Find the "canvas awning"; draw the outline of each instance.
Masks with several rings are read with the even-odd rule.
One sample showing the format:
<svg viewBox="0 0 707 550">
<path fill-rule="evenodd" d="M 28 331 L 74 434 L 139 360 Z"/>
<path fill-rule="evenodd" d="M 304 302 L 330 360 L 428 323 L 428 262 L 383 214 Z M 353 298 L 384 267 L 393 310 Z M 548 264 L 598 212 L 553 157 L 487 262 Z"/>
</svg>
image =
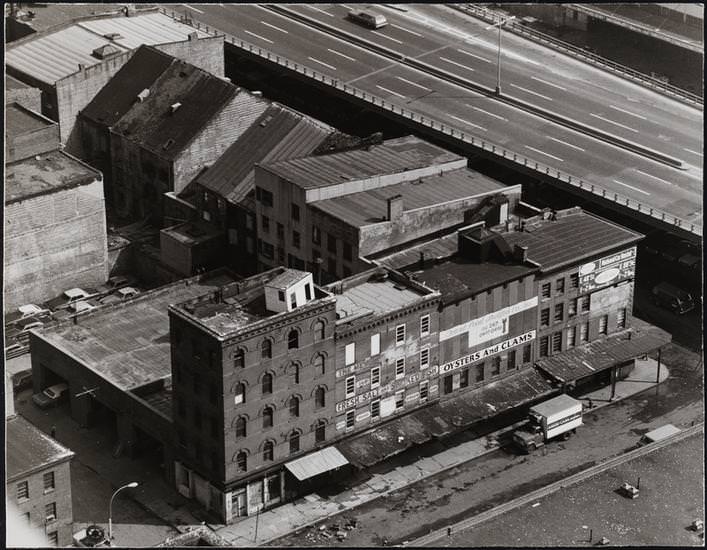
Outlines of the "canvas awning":
<svg viewBox="0 0 707 550">
<path fill-rule="evenodd" d="M 285 466 L 298 480 L 302 481 L 345 465 L 349 463 L 347 459 L 334 447 L 328 447 L 321 450 L 314 452 L 285 464 Z"/>
</svg>

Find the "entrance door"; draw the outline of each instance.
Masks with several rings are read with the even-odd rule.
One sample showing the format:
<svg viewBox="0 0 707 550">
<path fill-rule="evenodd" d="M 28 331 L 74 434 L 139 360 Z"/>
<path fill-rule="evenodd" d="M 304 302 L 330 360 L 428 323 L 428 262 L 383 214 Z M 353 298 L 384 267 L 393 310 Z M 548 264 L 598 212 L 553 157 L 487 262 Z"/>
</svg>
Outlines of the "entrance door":
<svg viewBox="0 0 707 550">
<path fill-rule="evenodd" d="M 453 390 L 453 375 L 449 375 L 445 376 L 443 380 L 444 388 L 444 393 L 447 394 L 451 393 Z"/>
<path fill-rule="evenodd" d="M 232 509 L 232 513 L 234 517 L 242 517 L 247 515 L 246 498 L 246 490 L 240 490 L 242 491 L 232 493 L 231 497 Z"/>
</svg>

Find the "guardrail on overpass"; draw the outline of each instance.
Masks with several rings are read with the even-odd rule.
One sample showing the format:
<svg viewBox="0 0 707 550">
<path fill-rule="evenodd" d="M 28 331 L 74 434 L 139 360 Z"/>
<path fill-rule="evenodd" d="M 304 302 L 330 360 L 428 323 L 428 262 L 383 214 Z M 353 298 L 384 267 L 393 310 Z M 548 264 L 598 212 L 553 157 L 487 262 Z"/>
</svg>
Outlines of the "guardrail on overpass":
<svg viewBox="0 0 707 550">
<path fill-rule="evenodd" d="M 700 109 L 704 108 L 703 99 L 699 96 L 650 76 L 617 63 L 551 36 L 530 28 L 516 21 L 511 21 L 503 25 L 505 29 L 525 38 L 535 41 L 584 62 L 610 72 L 623 78 L 640 84 L 664 95 Z M 496 23 L 505 16 L 484 7 L 467 4 L 449 4 L 450 7 L 483 20 L 489 23 Z"/>
<path fill-rule="evenodd" d="M 162 13 L 205 32 L 215 35 L 223 35 L 226 42 L 251 54 L 333 88 L 344 94 L 367 102 L 381 109 L 433 130 L 448 137 L 497 156 L 522 168 L 545 175 L 576 188 L 685 231 L 702 236 L 702 227 L 620 194 L 612 192 L 596 184 L 561 171 L 555 167 L 535 160 L 525 155 L 496 144 L 472 134 L 457 129 L 432 118 L 420 115 L 395 103 L 341 82 L 334 78 L 246 41 L 188 19 L 184 19 L 174 12 L 160 7 Z"/>
</svg>

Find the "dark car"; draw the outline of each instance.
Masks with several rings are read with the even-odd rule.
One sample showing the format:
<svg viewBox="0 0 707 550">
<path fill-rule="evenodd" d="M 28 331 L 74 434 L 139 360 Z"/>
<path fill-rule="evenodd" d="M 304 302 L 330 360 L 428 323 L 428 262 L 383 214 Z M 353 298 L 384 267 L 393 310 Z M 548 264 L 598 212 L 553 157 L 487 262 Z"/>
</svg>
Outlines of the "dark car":
<svg viewBox="0 0 707 550">
<path fill-rule="evenodd" d="M 13 392 L 17 393 L 27 388 L 32 386 L 32 370 L 23 370 L 12 375 Z"/>
<path fill-rule="evenodd" d="M 43 392 L 33 395 L 32 399 L 37 406 L 43 409 L 55 406 L 68 397 L 68 385 L 65 383 L 59 383 L 48 387 Z"/>
</svg>

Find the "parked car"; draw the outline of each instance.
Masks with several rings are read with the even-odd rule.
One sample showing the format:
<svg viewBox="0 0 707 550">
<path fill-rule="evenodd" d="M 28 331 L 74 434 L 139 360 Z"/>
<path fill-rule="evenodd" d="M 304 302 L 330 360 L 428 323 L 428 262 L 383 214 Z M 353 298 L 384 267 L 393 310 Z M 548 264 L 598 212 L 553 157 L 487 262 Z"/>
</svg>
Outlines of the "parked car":
<svg viewBox="0 0 707 550">
<path fill-rule="evenodd" d="M 125 287 L 129 286 L 134 285 L 136 281 L 130 277 L 117 275 L 109 278 L 107 282 L 99 287 L 98 290 L 103 293 L 106 292 L 111 292 L 119 289 Z"/>
<path fill-rule="evenodd" d="M 50 312 L 48 309 L 42 308 L 34 304 L 21 305 L 16 311 L 9 312 L 5 317 L 5 325 L 11 325 L 24 320 L 33 318 L 37 320 L 44 320 L 50 316 Z"/>
<path fill-rule="evenodd" d="M 644 435 L 639 442 L 639 446 L 645 445 L 663 440 L 671 436 L 681 432 L 681 430 L 672 424 L 667 424 L 644 434 Z"/>
<path fill-rule="evenodd" d="M 379 14 L 370 10 L 362 10 L 358 9 L 356 10 L 352 10 L 348 13 L 347 18 L 357 23 L 372 29 L 378 29 L 388 25 L 387 19 L 381 14 Z"/>
<path fill-rule="evenodd" d="M 692 296 L 687 292 L 667 282 L 661 282 L 653 287 L 652 294 L 652 298 L 655 303 L 660 306 L 669 309 L 678 314 L 684 314 L 694 309 L 695 305 Z"/>
<path fill-rule="evenodd" d="M 136 296 L 141 292 L 136 288 L 131 286 L 127 286 L 117 290 L 115 294 L 119 296 L 122 299 L 128 299 Z"/>
<path fill-rule="evenodd" d="M 25 389 L 32 385 L 32 370 L 23 370 L 12 375 L 13 391 L 16 393 Z"/>
<path fill-rule="evenodd" d="M 68 397 L 68 385 L 65 383 L 59 383 L 48 387 L 43 392 L 33 395 L 32 399 L 37 406 L 42 409 L 51 407 L 56 405 Z"/>
<path fill-rule="evenodd" d="M 77 287 L 75 288 L 69 289 L 62 293 L 62 295 L 47 302 L 46 305 L 53 311 L 67 308 L 71 304 L 78 301 L 84 300 L 91 296 L 92 293 Z"/>
</svg>

